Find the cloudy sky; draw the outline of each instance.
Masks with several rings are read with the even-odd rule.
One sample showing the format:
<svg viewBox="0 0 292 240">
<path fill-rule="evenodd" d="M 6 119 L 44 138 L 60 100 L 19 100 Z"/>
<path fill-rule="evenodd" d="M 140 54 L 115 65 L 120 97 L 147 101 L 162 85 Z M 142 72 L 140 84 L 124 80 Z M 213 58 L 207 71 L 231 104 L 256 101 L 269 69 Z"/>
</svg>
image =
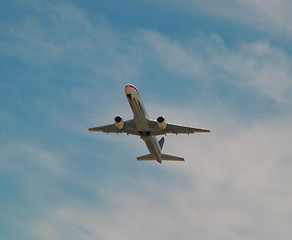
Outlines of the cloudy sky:
<svg viewBox="0 0 292 240">
<path fill-rule="evenodd" d="M 240 239 L 258 240 L 291 239 L 292 205 L 292 29 L 292 4 L 290 0 L 206 0 L 163 1 L 159 0 L 60 0 L 13 0 L 1 1 L 0 20 L 0 239 L 45 240 L 85 239 L 120 240 L 132 239 L 207 240 L 222 239 L 229 240 Z M 120 115 L 126 120 L 132 118 L 132 113 L 124 95 L 124 86 L 133 83 L 139 90 L 150 117 L 154 119 L 162 115 L 169 122 L 210 129 L 212 134 L 197 134 L 190 136 L 166 136 L 164 153 L 185 157 L 185 163 L 173 162 L 137 162 L 136 157 L 148 153 L 145 144 L 137 137 L 88 132 L 87 128 L 112 123 L 115 116 Z"/>
</svg>

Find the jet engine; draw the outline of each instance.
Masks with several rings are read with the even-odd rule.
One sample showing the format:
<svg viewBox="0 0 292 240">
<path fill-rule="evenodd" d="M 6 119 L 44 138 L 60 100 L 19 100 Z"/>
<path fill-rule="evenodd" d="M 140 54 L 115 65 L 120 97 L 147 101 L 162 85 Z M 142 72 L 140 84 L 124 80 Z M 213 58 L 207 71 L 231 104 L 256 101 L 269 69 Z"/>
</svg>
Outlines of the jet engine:
<svg viewBox="0 0 292 240">
<path fill-rule="evenodd" d="M 166 124 L 164 117 L 161 116 L 157 118 L 157 124 L 160 129 L 165 130 L 167 126 L 167 122 Z"/>
<path fill-rule="evenodd" d="M 119 116 L 117 116 L 116 118 L 115 116 L 115 120 L 114 118 L 116 128 L 120 130 L 123 129 L 124 125 L 124 123 L 123 119 Z"/>
</svg>

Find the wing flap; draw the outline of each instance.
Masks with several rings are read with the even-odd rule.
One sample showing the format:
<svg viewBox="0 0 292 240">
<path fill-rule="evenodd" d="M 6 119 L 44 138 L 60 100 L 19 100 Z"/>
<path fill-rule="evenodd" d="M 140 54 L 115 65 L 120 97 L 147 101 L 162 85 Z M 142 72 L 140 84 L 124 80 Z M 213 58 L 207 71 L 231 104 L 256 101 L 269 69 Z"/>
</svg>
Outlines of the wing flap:
<svg viewBox="0 0 292 240">
<path fill-rule="evenodd" d="M 158 127 L 157 122 L 153 120 L 149 120 L 148 124 L 149 122 L 150 131 L 152 134 L 153 135 L 161 135 L 170 133 L 175 134 L 192 134 L 197 132 L 204 133 L 208 133 L 211 131 L 209 130 L 203 129 L 190 127 L 182 126 L 168 123 L 166 127 L 167 128 L 163 130 Z"/>
<path fill-rule="evenodd" d="M 123 129 L 119 129 L 114 125 L 116 124 L 112 124 L 88 129 L 90 131 L 95 131 L 109 133 L 124 133 L 134 135 L 140 135 L 136 128 L 135 124 L 133 119 L 131 120 L 125 121 Z"/>
<path fill-rule="evenodd" d="M 97 127 L 87 129 L 90 131 L 95 131 L 109 133 L 122 133 L 122 131 L 116 128 L 117 127 L 113 124 L 109 125 L 108 125 Z"/>
</svg>

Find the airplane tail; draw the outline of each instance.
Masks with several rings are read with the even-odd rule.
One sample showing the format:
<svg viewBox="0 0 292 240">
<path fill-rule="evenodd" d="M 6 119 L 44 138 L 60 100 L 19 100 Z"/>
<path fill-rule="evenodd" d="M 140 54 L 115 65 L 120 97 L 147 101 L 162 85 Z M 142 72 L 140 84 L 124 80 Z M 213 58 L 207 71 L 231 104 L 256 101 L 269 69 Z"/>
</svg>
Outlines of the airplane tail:
<svg viewBox="0 0 292 240">
<path fill-rule="evenodd" d="M 162 150 L 165 140 L 165 138 L 163 137 L 159 140 L 159 144 L 161 149 Z"/>
<path fill-rule="evenodd" d="M 166 161 L 184 161 L 184 158 L 179 157 L 165 154 L 161 154 L 161 160 Z M 148 161 L 157 160 L 151 155 L 153 154 L 148 154 L 146 155 L 145 155 L 138 157 L 137 158 L 138 161 Z"/>
<path fill-rule="evenodd" d="M 166 161 L 184 161 L 184 158 L 179 157 L 170 155 L 164 154 L 161 153 L 161 160 Z M 152 154 L 148 154 L 146 155 L 145 155 L 138 157 L 137 158 L 138 161 L 151 161 L 156 160 L 153 156 Z M 159 145 L 161 149 L 162 150 L 165 140 L 165 139 L 163 136 L 159 141 Z"/>
</svg>

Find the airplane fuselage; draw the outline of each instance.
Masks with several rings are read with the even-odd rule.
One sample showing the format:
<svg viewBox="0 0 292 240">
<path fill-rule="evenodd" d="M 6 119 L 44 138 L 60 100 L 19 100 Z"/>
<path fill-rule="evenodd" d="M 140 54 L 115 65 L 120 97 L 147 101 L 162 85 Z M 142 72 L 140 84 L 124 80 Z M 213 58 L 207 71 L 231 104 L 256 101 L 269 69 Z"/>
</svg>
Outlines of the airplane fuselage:
<svg viewBox="0 0 292 240">
<path fill-rule="evenodd" d="M 126 95 L 134 116 L 134 120 L 136 127 L 138 130 L 140 134 L 141 138 L 145 143 L 149 151 L 156 160 L 156 161 L 160 163 L 162 162 L 161 155 L 161 149 L 158 142 L 157 138 L 150 133 L 150 128 L 148 124 L 149 117 L 146 110 L 139 93 L 137 89 L 132 85 L 127 85 L 125 88 L 125 93 Z"/>
</svg>

